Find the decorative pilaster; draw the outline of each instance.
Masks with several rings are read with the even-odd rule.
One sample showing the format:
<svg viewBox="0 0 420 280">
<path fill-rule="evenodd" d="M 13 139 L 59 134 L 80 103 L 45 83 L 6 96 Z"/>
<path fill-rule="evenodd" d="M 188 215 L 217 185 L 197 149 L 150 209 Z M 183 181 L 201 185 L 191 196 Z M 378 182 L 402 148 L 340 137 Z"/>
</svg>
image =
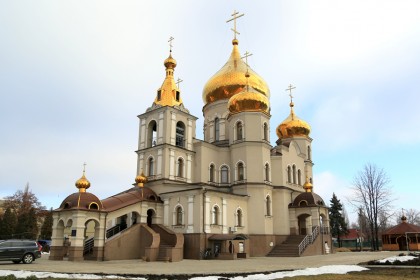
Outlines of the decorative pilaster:
<svg viewBox="0 0 420 280">
<path fill-rule="evenodd" d="M 188 196 L 188 216 L 187 229 L 187 233 L 193 233 L 194 231 L 194 195 L 190 195 L 192 196 Z"/>
</svg>

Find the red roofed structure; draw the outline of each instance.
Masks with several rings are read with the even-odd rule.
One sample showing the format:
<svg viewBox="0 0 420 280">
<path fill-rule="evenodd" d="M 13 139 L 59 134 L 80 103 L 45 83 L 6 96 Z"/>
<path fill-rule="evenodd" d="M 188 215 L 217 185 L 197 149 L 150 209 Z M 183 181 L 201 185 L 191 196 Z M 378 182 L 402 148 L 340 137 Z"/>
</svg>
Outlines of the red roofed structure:
<svg viewBox="0 0 420 280">
<path fill-rule="evenodd" d="M 392 251 L 405 250 L 409 249 L 411 251 L 420 251 L 420 227 L 412 224 L 407 223 L 407 218 L 403 216 L 401 219 L 402 222 L 400 224 L 389 229 L 382 234 L 383 250 L 388 250 Z M 407 249 L 407 244 L 409 245 Z"/>
</svg>

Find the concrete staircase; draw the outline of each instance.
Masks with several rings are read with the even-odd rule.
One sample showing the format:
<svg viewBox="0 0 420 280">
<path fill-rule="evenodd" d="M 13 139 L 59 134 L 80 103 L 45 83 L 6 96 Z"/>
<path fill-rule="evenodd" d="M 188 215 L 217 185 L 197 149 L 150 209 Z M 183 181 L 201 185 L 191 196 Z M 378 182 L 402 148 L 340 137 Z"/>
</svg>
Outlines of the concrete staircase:
<svg viewBox="0 0 420 280">
<path fill-rule="evenodd" d="M 157 259 L 156 261 L 162 261 L 167 262 L 171 259 L 169 259 L 167 251 L 171 249 L 169 248 L 172 248 L 172 245 L 167 244 L 161 241 L 160 246 L 159 244 L 159 249 Z"/>
<path fill-rule="evenodd" d="M 290 235 L 283 243 L 275 246 L 272 250 L 267 256 L 270 257 L 299 257 L 299 245 L 305 237 L 305 235 Z"/>
</svg>

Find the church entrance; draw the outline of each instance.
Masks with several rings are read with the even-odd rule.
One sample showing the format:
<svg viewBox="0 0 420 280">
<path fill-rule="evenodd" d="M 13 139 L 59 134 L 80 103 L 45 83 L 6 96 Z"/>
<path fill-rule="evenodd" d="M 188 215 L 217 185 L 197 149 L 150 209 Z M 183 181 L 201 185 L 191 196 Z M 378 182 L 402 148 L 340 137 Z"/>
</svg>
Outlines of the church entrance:
<svg viewBox="0 0 420 280">
<path fill-rule="evenodd" d="M 399 250 L 405 251 L 406 249 L 407 251 L 407 241 L 405 236 L 401 236 L 397 238 L 397 242 L 399 246 Z"/>
<path fill-rule="evenodd" d="M 154 213 L 155 213 L 153 209 L 149 209 L 148 211 L 147 209 L 147 224 L 150 228 L 153 223 L 153 219 Z"/>
<path fill-rule="evenodd" d="M 305 235 L 309 234 L 311 230 L 310 229 L 308 225 L 307 220 L 307 219 L 311 216 L 307 214 L 303 214 L 298 217 L 299 235 Z"/>
</svg>

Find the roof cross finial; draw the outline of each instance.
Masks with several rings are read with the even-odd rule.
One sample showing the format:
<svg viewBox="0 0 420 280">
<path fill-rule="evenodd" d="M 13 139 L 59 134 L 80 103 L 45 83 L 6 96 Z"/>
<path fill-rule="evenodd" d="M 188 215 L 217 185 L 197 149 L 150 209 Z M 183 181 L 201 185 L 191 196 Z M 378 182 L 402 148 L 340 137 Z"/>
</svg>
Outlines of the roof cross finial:
<svg viewBox="0 0 420 280">
<path fill-rule="evenodd" d="M 179 85 L 182 81 L 183 83 L 183 80 L 179 78 L 178 78 L 176 82 L 178 88 L 179 90 Z"/>
<path fill-rule="evenodd" d="M 83 174 L 85 174 L 85 168 L 87 164 L 85 163 L 87 162 L 84 162 L 83 167 Z"/>
<path fill-rule="evenodd" d="M 244 59 L 245 57 L 245 62 L 247 66 L 248 67 L 249 67 L 248 62 L 248 57 L 252 56 L 253 54 L 248 52 L 247 50 L 246 52 L 245 52 L 243 57 L 240 58 Z"/>
<path fill-rule="evenodd" d="M 234 39 L 236 39 L 236 35 L 238 34 L 239 35 L 241 34 L 237 31 L 236 24 L 236 19 L 238 19 L 240 17 L 244 16 L 244 14 L 240 14 L 239 16 L 239 11 L 238 13 L 235 9 L 234 12 L 231 16 L 233 17 L 225 22 L 227 23 L 231 21 L 234 21 L 234 28 L 231 28 L 231 29 L 234 33 Z"/>
<path fill-rule="evenodd" d="M 291 103 L 293 103 L 293 99 L 292 90 L 295 89 L 296 89 L 296 87 L 291 85 L 290 83 L 289 86 L 285 91 L 289 91 L 289 95 L 291 100 Z"/>
<path fill-rule="evenodd" d="M 171 36 L 168 41 L 169 43 L 170 48 L 170 52 L 172 52 L 172 46 L 173 48 L 172 41 L 175 39 Z"/>
</svg>

